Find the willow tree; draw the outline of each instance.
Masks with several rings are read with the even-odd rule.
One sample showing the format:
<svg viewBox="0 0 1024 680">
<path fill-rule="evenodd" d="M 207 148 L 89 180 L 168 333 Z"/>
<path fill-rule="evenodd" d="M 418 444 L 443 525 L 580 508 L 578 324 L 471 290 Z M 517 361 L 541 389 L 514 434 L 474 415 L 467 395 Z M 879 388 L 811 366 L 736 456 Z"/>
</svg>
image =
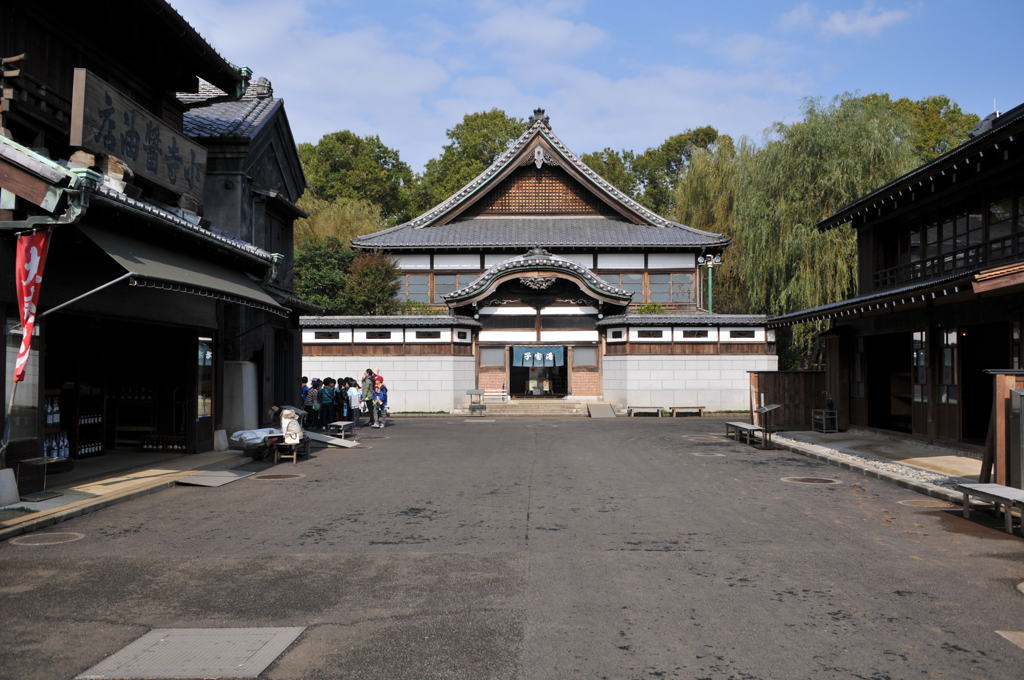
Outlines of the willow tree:
<svg viewBox="0 0 1024 680">
<path fill-rule="evenodd" d="M 914 147 L 910 117 L 883 101 L 845 95 L 826 103 L 814 98 L 805 102 L 803 120 L 789 125 L 777 123 L 770 129 L 767 143 L 745 162 L 737 184 L 734 214 L 735 241 L 740 252 L 738 273 L 751 311 L 775 315 L 832 302 L 856 294 L 856 236 L 849 227 L 819 232 L 814 225 L 842 206 L 916 167 L 920 159 Z M 806 357 L 820 328 L 805 325 L 795 329 L 787 363 L 796 363 L 795 357 Z"/>
<path fill-rule="evenodd" d="M 714 308 L 723 313 L 741 313 L 749 308 L 744 292 L 744 287 L 738 275 L 738 264 L 743 258 L 740 245 L 735 242 L 736 230 L 733 220 L 738 186 L 744 166 L 757 150 L 749 139 L 741 138 L 737 144 L 728 135 L 722 135 L 708 148 L 694 150 L 687 166 L 674 189 L 672 218 L 677 221 L 696 228 L 726 235 L 733 241 L 715 275 Z"/>
</svg>

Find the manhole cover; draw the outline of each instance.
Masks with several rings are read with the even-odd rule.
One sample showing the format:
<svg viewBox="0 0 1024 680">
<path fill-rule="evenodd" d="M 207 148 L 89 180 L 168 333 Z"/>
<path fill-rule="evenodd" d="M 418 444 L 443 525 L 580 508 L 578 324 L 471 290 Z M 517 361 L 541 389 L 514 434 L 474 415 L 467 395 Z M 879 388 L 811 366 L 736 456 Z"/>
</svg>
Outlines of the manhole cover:
<svg viewBox="0 0 1024 680">
<path fill-rule="evenodd" d="M 256 678 L 303 632 L 303 627 L 286 628 L 252 628 L 224 629 L 208 628 L 186 629 L 155 629 L 76 677 L 76 680 L 96 680 L 142 678 L 181 679 L 196 678 Z"/>
<path fill-rule="evenodd" d="M 26 546 L 45 546 L 71 542 L 84 538 L 84 534 L 73 532 L 51 532 L 49 533 L 38 533 L 16 537 L 10 540 L 11 544 Z"/>
<path fill-rule="evenodd" d="M 254 479 L 265 480 L 278 480 L 299 478 L 305 476 L 301 474 L 264 474 L 255 476 Z"/>
<path fill-rule="evenodd" d="M 723 457 L 726 455 L 722 453 L 708 452 L 695 452 L 690 455 L 701 457 Z"/>
<path fill-rule="evenodd" d="M 898 503 L 905 506 L 938 509 L 950 509 L 959 507 L 952 503 L 938 499 L 929 499 L 911 499 L 898 501 Z"/>
<path fill-rule="evenodd" d="M 828 478 L 806 477 L 783 477 L 782 481 L 791 483 L 804 484 L 833 485 L 841 483 L 839 480 Z"/>
</svg>

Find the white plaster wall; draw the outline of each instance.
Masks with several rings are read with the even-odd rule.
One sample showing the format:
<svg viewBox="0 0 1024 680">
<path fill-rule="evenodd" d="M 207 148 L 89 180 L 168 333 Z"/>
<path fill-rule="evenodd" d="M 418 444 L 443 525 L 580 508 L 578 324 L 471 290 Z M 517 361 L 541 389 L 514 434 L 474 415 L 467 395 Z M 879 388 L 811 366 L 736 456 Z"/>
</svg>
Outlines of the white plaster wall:
<svg viewBox="0 0 1024 680">
<path fill-rule="evenodd" d="M 691 269 L 695 267 L 695 255 L 692 253 L 650 253 L 648 256 L 648 265 L 649 269 Z"/>
<path fill-rule="evenodd" d="M 703 406 L 712 411 L 729 410 L 749 410 L 749 371 L 777 371 L 778 360 L 776 355 L 633 355 L 628 356 L 605 356 L 603 364 L 603 386 L 606 399 L 620 407 L 631 406 Z"/>
<path fill-rule="evenodd" d="M 644 269 L 644 255 L 641 253 L 597 253 L 597 268 L 602 269 Z"/>
<path fill-rule="evenodd" d="M 469 400 L 464 393 L 475 386 L 475 357 L 450 356 L 380 357 L 330 356 L 305 356 L 302 361 L 302 374 L 312 379 L 330 376 L 336 378 L 353 377 L 359 380 L 367 367 L 384 376 L 389 392 L 389 407 L 394 414 L 405 411 L 448 412 L 462 406 Z"/>
</svg>

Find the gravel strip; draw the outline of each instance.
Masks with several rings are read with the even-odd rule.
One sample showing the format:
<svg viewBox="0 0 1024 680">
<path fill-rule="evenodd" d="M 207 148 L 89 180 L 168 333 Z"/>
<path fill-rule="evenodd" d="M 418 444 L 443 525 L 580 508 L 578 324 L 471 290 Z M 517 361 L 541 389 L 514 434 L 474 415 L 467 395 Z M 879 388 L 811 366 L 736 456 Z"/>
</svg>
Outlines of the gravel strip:
<svg viewBox="0 0 1024 680">
<path fill-rule="evenodd" d="M 810 442 L 801 440 L 799 433 L 791 433 L 786 436 L 773 435 L 773 443 L 786 449 L 824 461 L 846 469 L 860 471 L 868 476 L 891 481 L 924 494 L 959 504 L 962 499 L 961 494 L 952 489 L 957 484 L 971 481 L 961 477 L 946 475 L 865 453 L 841 451 Z"/>
</svg>

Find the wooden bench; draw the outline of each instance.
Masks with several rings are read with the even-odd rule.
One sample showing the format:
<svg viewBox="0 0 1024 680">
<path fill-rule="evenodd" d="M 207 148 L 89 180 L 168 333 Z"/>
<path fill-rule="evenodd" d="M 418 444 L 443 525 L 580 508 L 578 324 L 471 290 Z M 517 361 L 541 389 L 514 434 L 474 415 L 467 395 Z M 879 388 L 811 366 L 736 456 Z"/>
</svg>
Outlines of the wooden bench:
<svg viewBox="0 0 1024 680">
<path fill-rule="evenodd" d="M 970 515 L 970 498 L 973 496 L 993 503 L 998 508 L 1001 504 L 1003 511 L 1005 532 L 1013 534 L 1013 516 L 1012 511 L 1013 507 L 1019 508 L 1024 518 L 1024 490 L 1014 488 L 996 484 L 968 483 L 970 484 L 957 484 L 954 488 L 962 493 L 963 516 L 968 519 Z"/>
<path fill-rule="evenodd" d="M 696 413 L 699 417 L 703 417 L 703 411 L 707 408 L 704 406 L 671 406 L 670 411 L 671 417 L 676 417 L 678 413 Z"/>
<path fill-rule="evenodd" d="M 658 406 L 627 406 L 627 416 L 634 416 L 638 413 L 654 413 L 660 418 L 664 409 L 665 408 Z"/>
<path fill-rule="evenodd" d="M 341 439 L 345 439 L 346 434 L 351 434 L 351 429 L 355 421 L 336 421 L 327 425 L 326 429 L 329 433 L 336 434 Z"/>
<path fill-rule="evenodd" d="M 483 390 L 482 397 L 483 401 L 494 400 L 505 402 L 509 400 L 509 396 L 507 391 L 504 387 L 500 389 L 493 389 Z"/>
<path fill-rule="evenodd" d="M 749 423 L 736 421 L 725 422 L 726 430 L 726 437 L 735 439 L 736 441 L 750 444 L 754 444 L 754 434 L 759 432 L 764 433 L 764 428 Z"/>
</svg>

